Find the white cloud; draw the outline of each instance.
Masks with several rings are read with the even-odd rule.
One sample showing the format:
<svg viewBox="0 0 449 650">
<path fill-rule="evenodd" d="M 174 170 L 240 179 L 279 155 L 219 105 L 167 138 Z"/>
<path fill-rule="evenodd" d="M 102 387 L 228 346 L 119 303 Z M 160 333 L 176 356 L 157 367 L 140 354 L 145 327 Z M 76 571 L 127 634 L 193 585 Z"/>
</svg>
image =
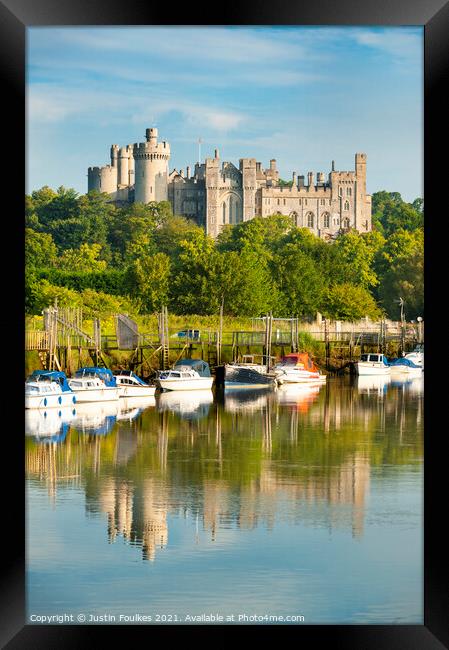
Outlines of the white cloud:
<svg viewBox="0 0 449 650">
<path fill-rule="evenodd" d="M 421 59 L 423 50 L 423 40 L 420 34 L 406 29 L 397 28 L 378 31 L 362 30 L 353 32 L 352 36 L 359 45 L 366 46 L 393 57 L 398 62 L 407 62 L 414 63 Z"/>
</svg>

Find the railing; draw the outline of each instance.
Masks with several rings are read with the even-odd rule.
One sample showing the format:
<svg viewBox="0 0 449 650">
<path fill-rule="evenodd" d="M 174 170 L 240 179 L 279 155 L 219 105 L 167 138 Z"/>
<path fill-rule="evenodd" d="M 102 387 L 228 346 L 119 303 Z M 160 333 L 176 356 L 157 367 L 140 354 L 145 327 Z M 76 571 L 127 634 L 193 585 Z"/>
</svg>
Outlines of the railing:
<svg viewBox="0 0 449 650">
<path fill-rule="evenodd" d="M 25 350 L 47 350 L 49 347 L 49 337 L 48 332 L 44 331 L 36 330 L 29 330 L 25 332 Z"/>
</svg>

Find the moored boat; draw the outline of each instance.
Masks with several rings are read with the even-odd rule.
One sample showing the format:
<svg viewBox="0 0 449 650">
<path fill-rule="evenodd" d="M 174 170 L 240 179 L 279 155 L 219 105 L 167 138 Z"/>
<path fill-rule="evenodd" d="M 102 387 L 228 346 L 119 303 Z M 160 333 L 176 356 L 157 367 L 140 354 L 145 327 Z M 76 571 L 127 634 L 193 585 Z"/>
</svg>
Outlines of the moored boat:
<svg viewBox="0 0 449 650">
<path fill-rule="evenodd" d="M 322 374 L 318 367 L 314 363 L 307 353 L 291 353 L 283 356 L 278 364 L 274 368 L 278 384 L 297 383 L 324 383 L 326 380 L 326 375 Z"/>
<path fill-rule="evenodd" d="M 254 355 L 244 355 L 241 362 L 230 363 L 225 365 L 225 372 L 224 383 L 225 389 L 259 388 L 274 387 L 277 385 L 276 374 L 267 370 L 267 366 L 261 363 L 254 363 Z"/>
<path fill-rule="evenodd" d="M 368 354 L 362 354 L 360 361 L 356 362 L 356 370 L 358 375 L 389 375 L 391 371 L 390 365 L 384 354 L 374 353 L 370 353 Z"/>
<path fill-rule="evenodd" d="M 211 389 L 213 382 L 213 378 L 211 375 L 209 365 L 202 360 L 196 359 L 180 359 L 171 370 L 160 371 L 155 380 L 156 385 L 165 391 L 181 390 L 185 391 Z"/>
<path fill-rule="evenodd" d="M 61 408 L 74 405 L 77 400 L 76 395 L 69 385 L 67 378 L 64 372 L 43 370 L 35 370 L 27 379 L 25 383 L 25 408 L 30 409 L 36 409 Z"/>
<path fill-rule="evenodd" d="M 416 377 L 421 376 L 423 371 L 421 367 L 413 362 L 410 358 L 402 357 L 390 362 L 390 374 L 393 376 L 398 376 Z"/>
<path fill-rule="evenodd" d="M 73 378 L 68 380 L 68 384 L 75 394 L 77 403 L 108 401 L 117 400 L 119 395 L 119 389 L 117 386 L 115 378 L 109 369 L 98 367 L 83 367 L 77 370 Z"/>
<path fill-rule="evenodd" d="M 114 372 L 116 383 L 119 389 L 119 397 L 141 397 L 154 396 L 156 388 L 156 386 L 152 386 L 143 381 L 141 378 L 132 371 L 123 370 Z"/>
<path fill-rule="evenodd" d="M 420 343 L 422 344 L 418 344 L 412 352 L 405 355 L 405 359 L 411 360 L 414 364 L 418 366 L 424 371 L 424 344 Z"/>
</svg>

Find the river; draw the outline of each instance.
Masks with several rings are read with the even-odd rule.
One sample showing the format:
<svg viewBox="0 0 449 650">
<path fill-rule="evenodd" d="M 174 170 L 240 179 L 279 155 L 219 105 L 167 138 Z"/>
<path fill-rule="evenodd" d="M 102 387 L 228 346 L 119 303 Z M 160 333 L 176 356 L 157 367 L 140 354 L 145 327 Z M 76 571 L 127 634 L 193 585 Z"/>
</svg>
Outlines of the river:
<svg viewBox="0 0 449 650">
<path fill-rule="evenodd" d="M 62 411 L 28 412 L 26 420 L 27 538 L 27 614 L 29 622 L 41 623 L 49 616 L 67 616 L 70 623 L 166 623 L 423 624 L 423 378 L 402 382 L 381 378 L 329 378 L 327 385 L 315 388 L 294 386 L 265 391 L 168 393 L 141 401 L 120 399 L 117 403 L 85 405 Z"/>
</svg>

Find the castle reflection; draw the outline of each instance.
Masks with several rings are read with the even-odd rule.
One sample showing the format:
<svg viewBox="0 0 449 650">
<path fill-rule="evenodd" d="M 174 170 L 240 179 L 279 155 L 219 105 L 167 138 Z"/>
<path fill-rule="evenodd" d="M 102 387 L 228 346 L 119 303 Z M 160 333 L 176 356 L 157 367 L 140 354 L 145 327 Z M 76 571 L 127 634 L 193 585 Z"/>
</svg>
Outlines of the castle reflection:
<svg viewBox="0 0 449 650">
<path fill-rule="evenodd" d="M 422 462 L 422 382 L 370 384 L 346 378 L 329 380 L 326 386 L 309 388 L 293 387 L 276 391 L 252 391 L 213 398 L 212 394 L 187 396 L 163 395 L 144 404 L 119 403 L 93 409 L 79 408 L 69 413 L 27 414 L 26 475 L 36 485 L 45 486 L 56 508 L 60 492 L 75 487 L 85 493 L 86 514 L 106 519 L 108 540 L 112 543 L 121 538 L 130 544 L 141 546 L 143 558 L 152 561 L 168 544 L 171 517 L 187 516 L 197 522 L 209 540 L 218 540 L 223 529 L 253 529 L 259 526 L 271 528 L 281 521 L 300 522 L 313 526 L 324 517 L 328 529 L 349 528 L 355 538 L 363 535 L 366 503 L 369 496 L 372 468 L 388 471 Z M 60 436 L 58 426 L 66 432 Z"/>
</svg>

